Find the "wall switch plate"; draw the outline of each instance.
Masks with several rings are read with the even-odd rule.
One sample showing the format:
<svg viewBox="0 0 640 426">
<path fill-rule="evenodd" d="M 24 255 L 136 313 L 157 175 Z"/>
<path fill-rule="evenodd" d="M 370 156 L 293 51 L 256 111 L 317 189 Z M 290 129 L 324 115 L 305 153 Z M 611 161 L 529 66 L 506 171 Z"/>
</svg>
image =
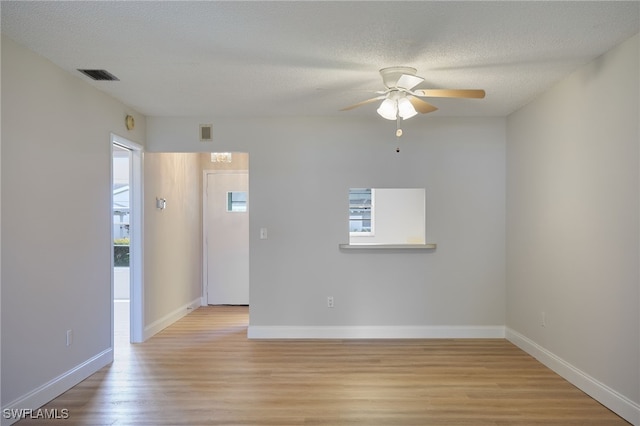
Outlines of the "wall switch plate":
<svg viewBox="0 0 640 426">
<path fill-rule="evenodd" d="M 66 346 L 71 346 L 73 339 L 73 331 L 70 329 L 66 331 Z"/>
<path fill-rule="evenodd" d="M 260 239 L 264 240 L 267 239 L 267 228 L 260 228 Z"/>
<path fill-rule="evenodd" d="M 166 209 L 166 199 L 162 198 L 156 198 L 156 208 L 162 210 Z"/>
</svg>

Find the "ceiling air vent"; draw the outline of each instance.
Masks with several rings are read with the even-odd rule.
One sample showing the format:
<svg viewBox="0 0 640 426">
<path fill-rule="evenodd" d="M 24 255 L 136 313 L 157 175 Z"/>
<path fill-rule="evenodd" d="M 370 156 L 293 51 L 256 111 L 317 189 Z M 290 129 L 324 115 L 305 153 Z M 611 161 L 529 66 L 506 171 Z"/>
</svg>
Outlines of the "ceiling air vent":
<svg viewBox="0 0 640 426">
<path fill-rule="evenodd" d="M 77 70 L 94 80 L 105 81 L 119 81 L 119 79 L 112 74 L 105 70 L 95 69 L 79 69 Z"/>
</svg>

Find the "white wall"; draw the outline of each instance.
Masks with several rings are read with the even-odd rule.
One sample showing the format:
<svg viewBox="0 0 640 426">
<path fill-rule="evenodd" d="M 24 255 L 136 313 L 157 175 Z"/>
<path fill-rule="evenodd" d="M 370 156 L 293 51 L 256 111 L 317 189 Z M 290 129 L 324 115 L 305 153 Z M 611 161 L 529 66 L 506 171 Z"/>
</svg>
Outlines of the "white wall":
<svg viewBox="0 0 640 426">
<path fill-rule="evenodd" d="M 28 50 L 3 37 L 2 42 L 2 265 L 2 308 L 2 408 L 36 408 L 69 388 L 112 360 L 111 335 L 111 184 L 110 180 L 112 131 L 143 146 L 146 138 L 146 118 Z M 144 337 L 148 338 L 199 304 L 201 293 L 201 170 L 199 157 L 193 154 L 159 155 L 145 155 Z M 155 208 L 155 195 L 167 197 L 168 208 L 160 214 Z M 123 122 L 127 113 L 136 117 L 135 131 L 127 131 Z M 66 347 L 66 332 L 73 329 L 73 345 Z"/>
<path fill-rule="evenodd" d="M 571 75 L 542 96 L 508 118 L 507 131 L 507 325 L 518 343 L 538 351 L 540 356 L 560 368 L 570 366 L 578 370 L 572 377 L 576 380 L 586 380 L 588 387 L 582 387 L 631 421 L 640 424 L 640 390 L 639 193 L 639 118 L 639 45 L 638 35 Z M 541 327 L 542 311 L 546 316 L 546 326 Z M 617 391 L 622 398 L 610 398 Z"/>
<path fill-rule="evenodd" d="M 111 224 L 110 203 L 111 131 L 141 144 L 145 141 L 145 118 L 121 103 L 93 88 L 79 77 L 68 73 L 2 36 L 2 231 L 2 303 L 1 312 L 2 366 L 2 408 L 35 408 L 85 377 L 111 359 Z M 123 119 L 128 113 L 136 116 L 136 131 L 127 132 Z M 73 345 L 66 347 L 66 332 L 73 329 Z"/>
<path fill-rule="evenodd" d="M 370 118 L 344 118 L 234 119 L 148 117 L 148 149 L 154 151 L 242 151 L 250 154 L 251 215 L 250 220 L 250 326 L 437 326 L 503 326 L 505 319 L 505 120 L 501 118 L 465 118 L 457 119 L 418 117 L 406 123 L 400 153 L 395 152 L 395 123 L 377 119 L 373 112 Z M 338 244 L 348 242 L 348 191 L 350 187 L 426 187 L 427 240 L 438 244 L 437 250 L 430 252 L 347 253 L 339 251 Z M 214 143 L 202 143 L 197 140 L 198 124 L 214 122 Z M 326 308 L 326 298 L 330 295 L 335 297 L 335 309 Z M 268 228 L 268 240 L 259 240 L 260 227 Z"/>
<path fill-rule="evenodd" d="M 202 175 L 199 155 L 194 153 L 179 153 L 167 154 L 146 152 L 144 156 L 144 229 L 144 334 L 146 339 L 188 313 L 189 309 L 200 306 L 202 291 L 202 214 L 201 187 Z M 166 199 L 166 209 L 162 210 L 156 208 L 156 197 Z"/>
</svg>

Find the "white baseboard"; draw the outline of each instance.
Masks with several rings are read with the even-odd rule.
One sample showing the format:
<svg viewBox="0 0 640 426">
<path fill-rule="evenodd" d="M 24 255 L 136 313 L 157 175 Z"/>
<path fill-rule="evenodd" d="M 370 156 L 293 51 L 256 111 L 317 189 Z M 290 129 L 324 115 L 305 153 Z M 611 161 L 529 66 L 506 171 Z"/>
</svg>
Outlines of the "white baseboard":
<svg viewBox="0 0 640 426">
<path fill-rule="evenodd" d="M 144 328 L 143 335 L 143 341 L 145 341 L 165 328 L 177 321 L 191 312 L 201 306 L 201 298 L 199 297 L 182 306 L 150 324 Z"/>
<path fill-rule="evenodd" d="M 538 360 L 543 364 L 620 416 L 635 425 L 640 425 L 640 405 L 595 379 L 526 337 L 511 329 L 506 328 L 506 338 L 511 342 Z"/>
<path fill-rule="evenodd" d="M 9 403 L 2 408 L 2 426 L 11 425 L 20 419 L 5 419 L 4 414 L 8 412 L 17 412 L 20 410 L 37 409 L 60 395 L 68 390 L 113 361 L 113 349 L 109 348 L 59 376 L 42 385 L 23 396 Z"/>
<path fill-rule="evenodd" d="M 505 326 L 253 326 L 249 325 L 247 334 L 249 339 L 411 339 L 434 338 L 505 338 Z"/>
</svg>

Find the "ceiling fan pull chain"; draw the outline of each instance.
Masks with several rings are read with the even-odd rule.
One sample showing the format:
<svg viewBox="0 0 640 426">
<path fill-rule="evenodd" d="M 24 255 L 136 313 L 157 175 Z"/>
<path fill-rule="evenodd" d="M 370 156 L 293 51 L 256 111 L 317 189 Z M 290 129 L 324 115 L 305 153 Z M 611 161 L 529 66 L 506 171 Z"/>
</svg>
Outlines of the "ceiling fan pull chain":
<svg viewBox="0 0 640 426">
<path fill-rule="evenodd" d="M 399 145 L 400 137 L 402 136 L 403 132 L 401 128 L 400 127 L 400 122 L 401 118 L 402 117 L 398 116 L 396 122 L 397 127 L 396 134 L 398 144 L 397 145 L 396 149 L 396 153 L 399 153 L 400 151 Z"/>
</svg>

